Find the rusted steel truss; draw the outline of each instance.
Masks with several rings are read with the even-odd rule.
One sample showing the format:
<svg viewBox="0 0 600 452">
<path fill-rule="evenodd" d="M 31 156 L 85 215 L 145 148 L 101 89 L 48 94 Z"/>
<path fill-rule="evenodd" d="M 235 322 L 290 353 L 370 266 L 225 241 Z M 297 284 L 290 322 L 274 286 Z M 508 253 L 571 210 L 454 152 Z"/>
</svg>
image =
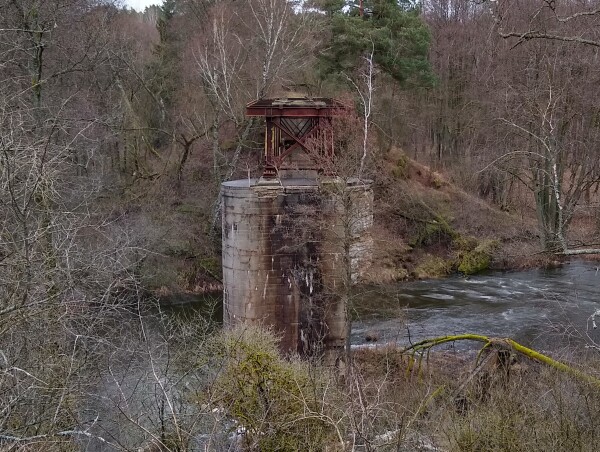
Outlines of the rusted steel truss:
<svg viewBox="0 0 600 452">
<path fill-rule="evenodd" d="M 332 118 L 338 109 L 345 108 L 342 104 L 332 99 L 324 98 L 308 98 L 304 97 L 289 99 L 261 99 L 247 105 L 246 116 L 264 116 L 266 121 L 265 136 L 265 164 L 263 178 L 276 178 L 278 169 L 284 166 L 287 159 L 298 150 L 304 151 L 314 164 L 314 169 L 321 171 L 327 171 L 321 159 L 331 159 L 334 153 L 333 144 Z"/>
</svg>

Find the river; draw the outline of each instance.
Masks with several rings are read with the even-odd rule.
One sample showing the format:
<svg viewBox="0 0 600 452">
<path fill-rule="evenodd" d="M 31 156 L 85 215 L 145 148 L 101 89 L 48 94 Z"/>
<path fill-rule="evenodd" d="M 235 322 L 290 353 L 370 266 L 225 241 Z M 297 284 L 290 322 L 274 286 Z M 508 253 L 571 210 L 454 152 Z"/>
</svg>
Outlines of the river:
<svg viewBox="0 0 600 452">
<path fill-rule="evenodd" d="M 464 278 L 458 276 L 440 280 L 427 280 L 368 288 L 355 296 L 356 318 L 353 324 L 352 344 L 364 344 L 366 336 L 378 336 L 378 343 L 393 342 L 405 344 L 429 337 L 465 333 L 475 333 L 498 337 L 509 337 L 530 346 L 546 349 L 564 345 L 600 343 L 600 329 L 593 329 L 591 315 L 600 308 L 600 273 L 598 264 L 581 260 L 571 262 L 554 269 L 538 269 L 516 272 L 497 272 Z M 448 347 L 468 348 L 470 344 L 461 342 Z M 597 322 L 600 327 L 600 315 Z"/>
</svg>

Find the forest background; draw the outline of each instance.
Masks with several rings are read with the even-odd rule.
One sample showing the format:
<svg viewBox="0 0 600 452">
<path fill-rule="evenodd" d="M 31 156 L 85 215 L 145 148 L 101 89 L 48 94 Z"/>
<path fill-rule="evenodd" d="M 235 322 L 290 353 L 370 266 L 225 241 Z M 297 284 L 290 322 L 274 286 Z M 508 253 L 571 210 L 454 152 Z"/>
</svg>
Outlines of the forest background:
<svg viewBox="0 0 600 452">
<path fill-rule="evenodd" d="M 490 267 L 507 268 L 553 262 L 566 254 L 592 251 L 600 233 L 598 135 L 600 131 L 599 6 L 593 2 L 431 0 L 420 3 L 386 0 L 364 1 L 362 15 L 357 5 L 335 0 L 300 2 L 281 0 L 168 0 L 139 14 L 101 0 L 1 0 L 0 5 L 0 293 L 0 367 L 3 371 L 2 426 L 17 439 L 42 435 L 85 436 L 71 407 L 81 404 L 80 370 L 102 358 L 115 344 L 97 340 L 117 328 L 113 320 L 152 295 L 164 297 L 220 291 L 219 186 L 224 180 L 261 175 L 262 123 L 244 116 L 245 105 L 253 99 L 295 91 L 341 99 L 355 110 L 340 121 L 337 145 L 343 153 L 367 157 L 363 176 L 373 180 L 375 193 L 375 268 L 366 283 L 444 275 L 458 270 L 468 274 Z M 142 322 L 136 334 L 145 336 Z"/>
<path fill-rule="evenodd" d="M 2 9 L 3 56 L 3 212 L 7 237 L 4 264 L 39 261 L 35 254 L 45 255 L 45 274 L 63 267 L 61 246 L 113 246 L 128 251 L 117 260 L 129 271 L 133 262 L 149 290 L 169 292 L 219 290 L 219 190 L 222 180 L 260 175 L 263 124 L 243 116 L 246 103 L 257 98 L 294 91 L 344 99 L 354 109 L 354 120 L 340 125 L 340 154 L 368 153 L 366 176 L 374 179 L 379 254 L 375 260 L 393 280 L 456 270 L 463 257 L 479 247 L 497 268 L 525 265 L 541 251 L 560 253 L 596 242 L 598 173 L 597 43 L 597 13 L 589 4 L 567 3 L 558 6 L 526 2 L 365 2 L 363 17 L 356 6 L 340 1 L 305 2 L 267 1 L 233 3 L 172 0 L 140 13 L 95 1 L 6 1 Z"/>
</svg>

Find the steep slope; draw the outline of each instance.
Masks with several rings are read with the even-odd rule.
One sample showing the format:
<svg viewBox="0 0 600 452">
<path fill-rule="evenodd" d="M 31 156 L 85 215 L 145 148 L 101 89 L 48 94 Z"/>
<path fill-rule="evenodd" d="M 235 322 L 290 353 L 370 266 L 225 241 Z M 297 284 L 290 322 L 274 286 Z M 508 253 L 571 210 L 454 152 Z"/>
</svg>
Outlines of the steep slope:
<svg viewBox="0 0 600 452">
<path fill-rule="evenodd" d="M 489 268 L 504 269 L 540 264 L 539 248 L 534 219 L 519 216 L 492 206 L 487 202 L 460 189 L 441 174 L 408 158 L 400 150 L 392 149 L 387 154 L 379 173 L 383 175 L 376 183 L 375 219 L 376 227 L 374 235 L 377 239 L 373 267 L 369 273 L 372 283 L 397 279 L 445 276 L 457 270 L 468 275 Z"/>
</svg>

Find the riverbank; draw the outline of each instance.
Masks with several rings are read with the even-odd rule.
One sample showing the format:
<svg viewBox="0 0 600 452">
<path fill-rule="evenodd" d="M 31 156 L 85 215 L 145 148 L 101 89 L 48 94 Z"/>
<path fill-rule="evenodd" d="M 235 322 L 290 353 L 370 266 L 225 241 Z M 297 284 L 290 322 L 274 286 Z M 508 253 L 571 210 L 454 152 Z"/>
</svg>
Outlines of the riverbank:
<svg viewBox="0 0 600 452">
<path fill-rule="evenodd" d="M 432 451 L 466 451 L 491 450 L 514 451 L 563 451 L 574 450 L 591 451 L 596 449 L 595 420 L 598 414 L 597 405 L 600 401 L 597 391 L 589 383 L 531 360 L 511 356 L 508 367 L 503 367 L 493 355 L 487 360 L 482 355 L 483 367 L 476 369 L 474 354 L 433 352 L 420 361 L 411 361 L 408 356 L 401 356 L 395 348 L 365 349 L 355 354 L 355 361 L 361 381 L 367 382 L 363 393 L 380 399 L 368 399 L 372 406 L 376 406 L 384 412 L 387 404 L 401 406 L 407 410 L 407 420 L 400 429 L 390 428 L 385 439 L 396 438 L 397 450 Z M 571 364 L 592 374 L 598 372 L 598 359 L 589 356 Z M 377 438 L 385 437 L 380 433 Z"/>
<path fill-rule="evenodd" d="M 471 275 L 488 270 L 523 270 L 533 268 L 548 268 L 567 262 L 567 258 L 543 252 L 530 193 L 522 193 L 514 204 L 498 206 L 464 190 L 444 175 L 408 158 L 400 150 L 391 149 L 388 155 L 386 165 L 388 173 L 375 188 L 375 245 L 373 265 L 364 278 L 365 283 L 376 284 L 434 278 L 443 278 L 453 274 Z M 573 220 L 570 231 L 570 243 L 594 243 L 600 238 L 594 211 L 582 209 Z"/>
</svg>

